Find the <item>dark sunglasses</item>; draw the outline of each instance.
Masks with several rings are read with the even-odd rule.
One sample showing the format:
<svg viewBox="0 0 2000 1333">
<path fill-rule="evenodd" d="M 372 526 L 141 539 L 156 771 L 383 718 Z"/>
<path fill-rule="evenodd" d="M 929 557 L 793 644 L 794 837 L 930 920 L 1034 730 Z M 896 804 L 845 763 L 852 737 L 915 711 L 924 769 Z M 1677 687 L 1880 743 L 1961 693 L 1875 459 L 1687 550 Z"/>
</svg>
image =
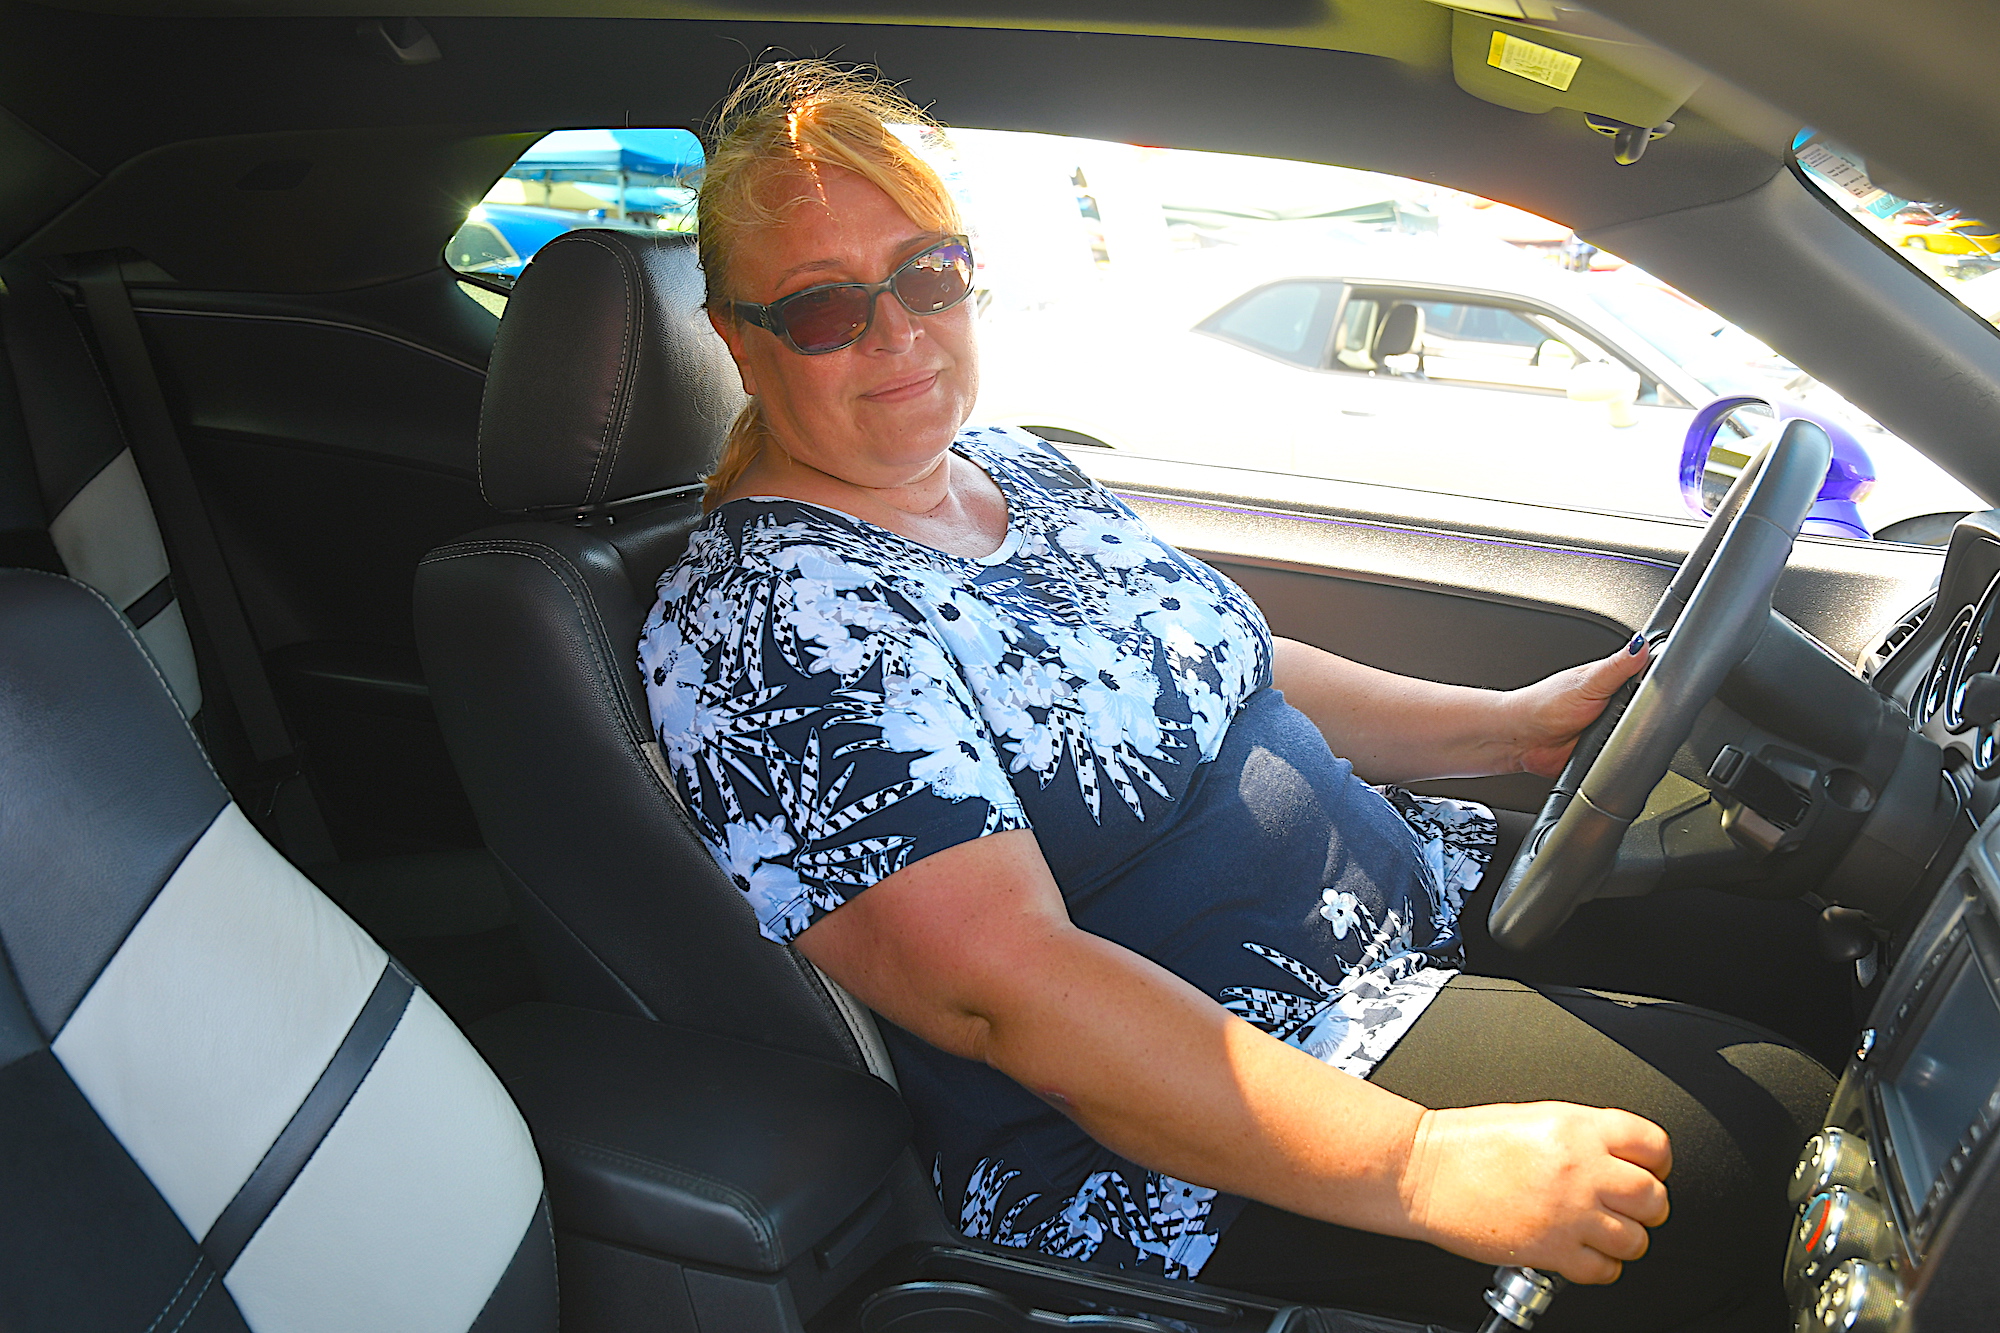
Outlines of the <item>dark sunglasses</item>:
<svg viewBox="0 0 2000 1333">
<path fill-rule="evenodd" d="M 973 288 L 974 263 L 966 236 L 954 236 L 904 261 L 882 283 L 833 283 L 808 288 L 766 305 L 738 301 L 730 303 L 737 317 L 772 332 L 797 354 L 818 355 L 845 349 L 860 341 L 872 326 L 879 296 L 887 291 L 913 316 L 933 315 L 950 309 L 967 299 Z"/>
</svg>

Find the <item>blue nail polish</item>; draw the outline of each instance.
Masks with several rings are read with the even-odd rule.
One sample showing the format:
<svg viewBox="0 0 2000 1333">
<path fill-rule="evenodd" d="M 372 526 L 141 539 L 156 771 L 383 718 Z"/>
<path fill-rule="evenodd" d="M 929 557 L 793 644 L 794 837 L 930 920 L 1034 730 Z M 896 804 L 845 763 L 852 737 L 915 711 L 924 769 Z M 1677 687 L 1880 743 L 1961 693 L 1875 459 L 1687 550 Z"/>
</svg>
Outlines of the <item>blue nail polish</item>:
<svg viewBox="0 0 2000 1333">
<path fill-rule="evenodd" d="M 1626 649 L 1627 655 L 1637 655 L 1641 650 L 1645 642 L 1643 634 L 1635 634 Z"/>
</svg>

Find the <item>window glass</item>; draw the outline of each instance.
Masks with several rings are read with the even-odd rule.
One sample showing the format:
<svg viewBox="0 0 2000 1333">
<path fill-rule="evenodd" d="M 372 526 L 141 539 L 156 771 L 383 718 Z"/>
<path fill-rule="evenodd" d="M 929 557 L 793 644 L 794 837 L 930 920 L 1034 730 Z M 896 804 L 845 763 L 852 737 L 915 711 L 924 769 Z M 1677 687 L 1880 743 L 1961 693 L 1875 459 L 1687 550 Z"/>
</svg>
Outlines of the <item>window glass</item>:
<svg viewBox="0 0 2000 1333">
<path fill-rule="evenodd" d="M 698 139 L 685 129 L 641 129 L 560 130 L 541 137 L 494 185 L 447 244 L 444 259 L 454 271 L 505 287 L 515 280 L 542 245 L 577 227 L 623 227 L 644 230 L 693 230 L 694 190 L 704 157 Z"/>
<path fill-rule="evenodd" d="M 1303 366 L 1317 368 L 1322 364 L 1330 315 L 1322 317 L 1322 307 L 1328 305 L 1326 288 L 1318 284 L 1280 283 L 1249 294 L 1201 325 L 1205 330 Z"/>
<path fill-rule="evenodd" d="M 1678 480 L 1683 438 L 1696 407 L 1722 394 L 1773 395 L 1801 401 L 1848 420 L 1879 473 L 1860 510 L 1871 529 L 1917 515 L 1985 507 L 1968 490 L 1771 348 L 1675 289 L 1538 216 L 1422 181 L 1322 165 L 978 129 L 908 134 L 962 202 L 978 258 L 982 388 L 978 419 L 1041 428 L 1053 439 L 1236 469 L 1230 486 L 1283 499 L 1288 476 L 1312 476 L 1578 508 L 1690 517 Z M 1423 324 L 1406 350 L 1391 349 L 1397 306 L 1412 306 Z"/>
<path fill-rule="evenodd" d="M 1924 272 L 1989 324 L 2000 323 L 2000 227 L 1969 214 L 1949 202 L 1906 198 L 1873 181 L 1861 156 L 1809 129 L 1801 132 L 1794 146 L 1795 160 L 1806 181 L 1898 252 L 1906 262 Z"/>
<path fill-rule="evenodd" d="M 1339 320 L 1338 334 L 1333 349 L 1333 362 L 1336 367 L 1372 372 L 1378 367 L 1373 356 L 1374 338 L 1382 312 L 1381 303 L 1358 292 L 1348 297 Z"/>
<path fill-rule="evenodd" d="M 481 217 L 475 217 L 465 222 L 447 245 L 446 260 L 449 266 L 462 273 L 481 273 L 516 264 L 520 258 L 497 229 Z"/>
</svg>

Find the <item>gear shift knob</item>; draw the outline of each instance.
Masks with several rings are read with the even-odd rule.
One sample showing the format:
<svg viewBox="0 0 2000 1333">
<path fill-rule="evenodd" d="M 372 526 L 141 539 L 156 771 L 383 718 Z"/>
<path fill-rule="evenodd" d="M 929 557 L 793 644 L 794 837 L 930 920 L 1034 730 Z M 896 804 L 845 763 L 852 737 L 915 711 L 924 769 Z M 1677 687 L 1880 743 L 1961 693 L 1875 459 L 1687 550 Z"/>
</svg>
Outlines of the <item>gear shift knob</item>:
<svg viewBox="0 0 2000 1333">
<path fill-rule="evenodd" d="M 1516 1330 L 1526 1333 L 1546 1310 L 1557 1292 L 1568 1284 L 1560 1275 L 1542 1273 L 1532 1268 L 1504 1266 L 1495 1269 L 1493 1286 L 1484 1293 L 1484 1299 L 1493 1312 L 1479 1333 L 1511 1333 Z"/>
</svg>

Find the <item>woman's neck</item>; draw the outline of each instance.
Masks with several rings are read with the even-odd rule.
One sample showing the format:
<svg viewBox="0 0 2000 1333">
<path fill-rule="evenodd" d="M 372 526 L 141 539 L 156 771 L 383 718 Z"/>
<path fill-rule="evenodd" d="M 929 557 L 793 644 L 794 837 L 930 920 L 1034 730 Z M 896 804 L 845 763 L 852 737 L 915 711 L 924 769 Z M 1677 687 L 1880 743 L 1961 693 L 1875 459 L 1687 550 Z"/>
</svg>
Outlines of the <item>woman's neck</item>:
<svg viewBox="0 0 2000 1333">
<path fill-rule="evenodd" d="M 771 496 L 807 501 L 870 522 L 915 542 L 959 556 L 978 557 L 990 554 L 1003 543 L 1009 522 L 1005 498 L 985 471 L 947 449 L 936 465 L 906 484 L 881 488 L 858 485 L 796 459 L 779 444 L 768 440 L 758 456 L 729 490 L 722 501 L 751 496 Z"/>
</svg>

